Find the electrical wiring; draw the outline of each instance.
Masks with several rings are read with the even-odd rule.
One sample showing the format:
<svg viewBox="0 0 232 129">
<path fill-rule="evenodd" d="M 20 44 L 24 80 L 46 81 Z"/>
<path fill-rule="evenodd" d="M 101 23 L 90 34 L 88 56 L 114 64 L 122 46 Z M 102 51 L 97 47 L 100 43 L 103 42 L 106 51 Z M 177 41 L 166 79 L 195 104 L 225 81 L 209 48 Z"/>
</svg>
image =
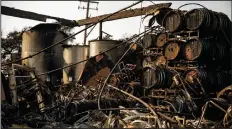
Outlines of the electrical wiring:
<svg viewBox="0 0 232 129">
<path fill-rule="evenodd" d="M 65 41 L 77 35 L 78 34 L 79 34 L 84 31 L 95 25 L 100 22 L 102 22 L 106 19 L 122 11 L 132 7 L 142 2 L 144 0 L 141 0 L 137 2 L 132 4 L 132 5 L 129 6 L 124 8 L 109 15 L 101 19 L 97 22 L 88 26 L 87 28 L 83 29 L 78 32 L 71 35 L 66 38 L 62 39 L 64 40 L 59 41 L 48 47 L 47 47 L 40 51 L 27 57 L 19 59 L 19 60 L 14 61 L 7 63 L 3 63 L 2 66 L 11 64 L 17 62 L 30 58 L 31 58 L 51 48 L 58 45 L 59 44 L 60 44 Z"/>
</svg>

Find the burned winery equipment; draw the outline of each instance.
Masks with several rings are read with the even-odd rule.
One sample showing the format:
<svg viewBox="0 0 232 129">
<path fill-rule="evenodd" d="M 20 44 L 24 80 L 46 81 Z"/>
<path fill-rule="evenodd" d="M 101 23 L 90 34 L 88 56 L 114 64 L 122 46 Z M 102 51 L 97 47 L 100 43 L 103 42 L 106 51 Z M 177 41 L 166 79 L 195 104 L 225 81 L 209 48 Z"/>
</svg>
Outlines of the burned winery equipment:
<svg viewBox="0 0 232 129">
<path fill-rule="evenodd" d="M 87 59 L 88 58 L 89 50 L 89 46 L 85 45 L 63 45 L 64 51 L 63 49 L 64 66 L 69 65 L 73 63 L 76 63 Z M 65 84 L 71 81 L 78 81 L 84 69 L 85 63 L 87 62 L 83 62 L 79 64 L 72 67 L 67 68 L 63 70 L 63 80 L 64 84 Z"/>
<path fill-rule="evenodd" d="M 169 67 L 175 71 L 174 73 L 179 72 L 179 75 L 187 79 L 187 83 L 197 85 L 203 85 L 208 92 L 214 92 L 219 91 L 230 84 L 231 84 L 231 75 L 230 71 L 231 67 L 231 44 L 229 44 L 227 38 L 231 39 L 229 34 L 231 34 L 231 22 L 225 14 L 216 12 L 210 10 L 202 9 L 195 9 L 188 11 L 174 10 L 167 12 L 163 19 L 162 25 L 167 31 L 162 33 L 167 35 L 164 45 L 161 47 L 153 44 L 157 44 L 156 37 L 159 35 L 153 34 L 145 35 L 143 39 L 143 44 L 144 48 L 151 50 L 152 49 L 161 49 L 162 53 L 166 58 L 168 60 L 167 67 Z M 148 68 L 144 69 L 142 76 L 145 86 L 151 86 L 157 83 L 162 83 L 162 81 L 155 81 L 163 76 L 163 79 L 166 75 L 159 71 L 159 66 L 154 68 Z M 173 78 L 175 74 L 168 77 L 169 78 Z M 152 62 L 154 61 L 150 59 L 148 62 Z M 158 71 L 156 72 L 148 72 L 150 71 Z M 222 34 L 224 30 L 225 35 Z M 144 80 L 149 80 L 150 78 L 150 82 Z M 149 58 L 147 56 L 143 58 Z"/>
<path fill-rule="evenodd" d="M 21 57 L 23 58 L 31 55 L 38 52 L 51 45 L 63 39 L 68 36 L 63 32 L 61 31 L 56 30 L 61 26 L 58 24 L 40 24 L 33 27 L 29 30 L 24 32 L 23 34 L 22 41 L 22 53 Z M 38 71 L 38 74 L 46 72 L 63 66 L 63 49 L 61 45 L 57 45 L 57 46 L 50 49 L 38 55 L 28 59 L 22 61 L 22 64 L 31 67 L 35 67 L 36 71 Z M 61 80 L 62 74 L 62 70 L 46 75 L 40 76 L 43 81 L 49 80 L 47 81 L 51 81 L 54 85 L 58 84 Z M 64 44 L 66 43 L 65 41 Z"/>
<path fill-rule="evenodd" d="M 78 128 L 84 127 L 111 128 L 177 128 L 181 127 L 192 128 L 209 128 L 222 127 L 227 128 L 232 127 L 231 121 L 232 117 L 232 97 L 231 93 L 232 89 L 231 81 L 230 64 L 227 60 L 231 60 L 230 45 L 222 34 L 220 29 L 209 24 L 217 25 L 221 22 L 215 21 L 213 13 L 203 9 L 199 9 L 187 11 L 175 10 L 166 7 L 152 12 L 156 15 L 148 22 L 153 23 L 155 19 L 159 25 L 152 27 L 152 32 L 146 33 L 134 46 L 132 43 L 126 44 L 106 53 L 115 64 L 128 48 L 129 52 L 119 63 L 116 70 L 110 75 L 108 80 L 104 80 L 110 72 L 110 68 L 95 67 L 99 69 L 93 77 L 86 76 L 91 80 L 86 84 L 77 80 L 80 71 L 78 66 L 83 66 L 85 63 L 63 69 L 63 74 L 64 84 L 57 89 L 50 86 L 39 79 L 37 74 L 33 74 L 36 78 L 25 82 L 19 81 L 14 81 L 14 75 L 10 74 L 10 86 L 16 88 L 20 97 L 19 100 L 24 103 L 19 113 L 23 114 L 17 118 L 26 121 L 27 124 L 33 127 L 51 127 L 62 126 Z M 89 46 L 67 45 L 63 45 L 63 56 L 64 62 L 61 66 L 66 66 L 80 61 L 87 58 L 86 55 L 93 57 L 104 51 L 116 46 L 122 42 L 112 40 L 94 40 L 89 42 Z M 8 119 L 10 115 L 8 108 L 18 108 L 13 106 L 5 104 L 3 106 L 2 118 L 4 123 L 10 123 Z M 225 20 L 227 18 L 220 14 L 217 19 L 222 19 L 224 26 L 230 26 L 231 22 Z M 207 19 L 201 25 L 198 25 L 193 22 L 201 16 Z M 39 100 L 41 96 L 43 100 L 47 100 L 42 106 Z M 39 109 L 35 107 L 30 102 L 34 100 Z M 194 24 L 195 28 L 187 27 L 190 23 Z M 43 94 L 39 95 L 33 94 L 38 91 Z M 30 113 L 26 114 L 23 109 L 27 109 Z M 203 33 L 211 30 L 214 33 Z M 92 57 L 89 61 L 93 61 L 96 59 Z M 88 24 L 87 20 L 82 24 Z M 18 99 L 14 97 L 14 103 Z M 93 67 L 98 65 L 94 63 Z"/>
</svg>

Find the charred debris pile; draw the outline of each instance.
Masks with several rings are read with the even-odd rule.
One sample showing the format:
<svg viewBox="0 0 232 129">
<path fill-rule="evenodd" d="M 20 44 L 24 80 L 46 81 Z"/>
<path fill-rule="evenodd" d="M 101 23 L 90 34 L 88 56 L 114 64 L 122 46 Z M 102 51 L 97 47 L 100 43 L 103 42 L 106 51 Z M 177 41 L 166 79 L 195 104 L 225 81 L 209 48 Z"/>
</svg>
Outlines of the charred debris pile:
<svg viewBox="0 0 232 129">
<path fill-rule="evenodd" d="M 232 108 L 231 89 L 232 91 L 230 68 L 231 70 L 231 22 L 225 14 L 203 8 L 199 8 L 188 11 L 177 10 L 169 8 L 162 8 L 150 19 L 148 29 L 144 32 L 144 36 L 136 37 L 137 40 L 126 44 L 119 50 L 111 54 L 105 53 L 114 64 L 114 67 L 105 62 L 100 62 L 104 65 L 93 64 L 88 70 L 86 65 L 78 68 L 78 74 L 74 74 L 77 67 L 73 66 L 62 71 L 51 74 L 38 74 L 40 71 L 45 72 L 53 69 L 44 64 L 53 63 L 56 68 L 62 67 L 62 62 L 58 61 L 63 58 L 61 46 L 54 47 L 50 52 L 54 51 L 58 51 L 54 58 L 40 54 L 47 59 L 37 64 L 36 68 L 31 68 L 30 61 L 25 60 L 20 64 L 12 64 L 7 67 L 7 76 L 2 75 L 2 95 L 6 98 L 1 104 L 2 113 L 1 124 L 2 127 L 11 127 L 16 124 L 36 128 L 70 127 L 73 128 L 145 128 L 179 128 L 183 127 L 190 128 L 231 128 Z M 64 66 L 82 60 L 71 58 L 65 61 Z M 62 76 L 63 71 L 63 79 L 66 78 L 65 84 L 57 82 L 53 83 L 52 80 L 61 80 Z M 41 35 L 33 31 L 34 27 L 30 32 L 26 33 L 24 37 L 31 35 Z M 96 46 L 91 48 L 91 44 L 84 49 L 88 49 L 94 54 Z M 88 75 L 87 80 L 85 84 L 81 79 Z M 85 52 L 79 49 L 74 55 L 78 58 L 78 51 Z M 29 78 L 16 78 L 16 76 L 26 76 Z M 31 55 L 25 53 L 22 57 L 23 58 Z M 82 76 L 79 77 L 80 69 L 83 71 Z M 31 43 L 31 49 L 37 49 Z M 81 55 L 83 59 L 87 59 L 86 55 Z M 42 37 L 38 40 L 44 40 L 47 38 Z M 40 58 L 34 58 L 34 63 Z M 51 32 L 46 35 L 54 36 Z M 70 56 L 67 49 L 66 56 Z M 49 44 L 42 44 L 38 49 L 45 45 Z M 152 24 L 158 22 L 157 26 Z M 71 47 L 66 45 L 64 48 Z M 101 51 L 96 50 L 98 54 Z M 91 75 L 83 73 L 92 73 Z M 113 68 L 114 72 L 110 72 Z M 123 49 L 122 53 L 119 52 Z"/>
</svg>

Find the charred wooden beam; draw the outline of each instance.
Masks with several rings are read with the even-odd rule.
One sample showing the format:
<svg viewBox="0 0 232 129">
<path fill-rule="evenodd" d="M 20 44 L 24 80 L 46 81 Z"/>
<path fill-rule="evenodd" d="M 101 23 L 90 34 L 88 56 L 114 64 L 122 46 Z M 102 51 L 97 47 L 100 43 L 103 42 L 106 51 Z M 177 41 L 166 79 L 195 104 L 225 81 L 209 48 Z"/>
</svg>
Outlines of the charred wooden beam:
<svg viewBox="0 0 232 129">
<path fill-rule="evenodd" d="M 1 6 L 1 14 L 11 16 L 22 18 L 24 18 L 34 20 L 45 22 L 47 18 L 54 19 L 61 23 L 62 25 L 71 26 L 76 26 L 75 21 L 62 18 L 56 17 L 40 14 L 39 14 L 32 12 L 21 10 L 17 9 L 4 6 Z"/>
<path fill-rule="evenodd" d="M 151 5 L 147 7 L 142 8 L 138 8 L 129 10 L 122 11 L 110 17 L 103 21 L 109 21 L 121 19 L 125 18 L 134 17 L 138 16 L 145 15 L 152 12 L 157 10 L 161 8 L 169 8 L 171 5 L 171 3 L 162 3 L 164 4 L 159 4 Z M 107 14 L 99 16 L 98 16 L 86 19 L 80 20 L 77 21 L 77 22 L 79 26 L 86 25 L 94 23 L 98 23 L 97 22 L 105 17 L 109 16 L 111 14 Z"/>
<path fill-rule="evenodd" d="M 27 11 L 16 9 L 4 6 L 1 6 L 1 14 L 11 16 L 22 18 L 26 18 L 28 19 L 46 22 L 46 20 L 47 18 L 54 19 L 61 23 L 63 25 L 72 27 L 79 26 L 87 25 L 89 24 L 96 23 L 100 20 L 107 16 L 111 15 L 111 13 L 109 14 L 102 15 L 86 19 L 78 20 L 79 21 L 70 20 L 62 18 L 45 15 Z M 159 4 L 151 5 L 147 7 L 139 8 L 128 10 L 122 11 L 104 20 L 105 23 L 105 21 L 109 21 L 116 20 L 126 18 L 139 16 L 148 14 L 157 10 L 161 8 L 169 8 L 171 5 L 171 3 L 161 3 L 163 4 Z"/>
</svg>

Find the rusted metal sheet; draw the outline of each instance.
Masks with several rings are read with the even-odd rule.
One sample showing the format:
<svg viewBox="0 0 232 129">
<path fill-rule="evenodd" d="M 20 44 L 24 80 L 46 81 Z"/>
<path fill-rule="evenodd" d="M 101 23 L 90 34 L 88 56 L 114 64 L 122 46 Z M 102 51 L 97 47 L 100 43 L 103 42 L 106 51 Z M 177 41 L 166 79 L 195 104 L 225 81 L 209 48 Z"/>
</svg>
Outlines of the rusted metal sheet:
<svg viewBox="0 0 232 129">
<path fill-rule="evenodd" d="M 106 79 L 110 72 L 110 69 L 108 67 L 104 67 L 106 68 L 101 69 L 97 74 L 89 79 L 86 85 L 87 86 L 97 86 L 99 84 L 98 80 L 100 80 L 104 81 Z"/>
<path fill-rule="evenodd" d="M 120 19 L 126 18 L 139 16 L 144 15 L 155 12 L 157 10 L 161 8 L 169 8 L 171 5 L 171 3 L 161 3 L 163 4 L 158 4 L 147 6 L 149 7 L 139 8 L 128 10 L 122 11 L 104 20 L 104 21 L 108 21 Z M 112 14 L 106 14 L 104 15 L 98 16 L 86 19 L 80 20 L 77 21 L 77 22 L 79 26 L 86 25 L 94 23 L 96 23 L 100 20 Z"/>
</svg>

